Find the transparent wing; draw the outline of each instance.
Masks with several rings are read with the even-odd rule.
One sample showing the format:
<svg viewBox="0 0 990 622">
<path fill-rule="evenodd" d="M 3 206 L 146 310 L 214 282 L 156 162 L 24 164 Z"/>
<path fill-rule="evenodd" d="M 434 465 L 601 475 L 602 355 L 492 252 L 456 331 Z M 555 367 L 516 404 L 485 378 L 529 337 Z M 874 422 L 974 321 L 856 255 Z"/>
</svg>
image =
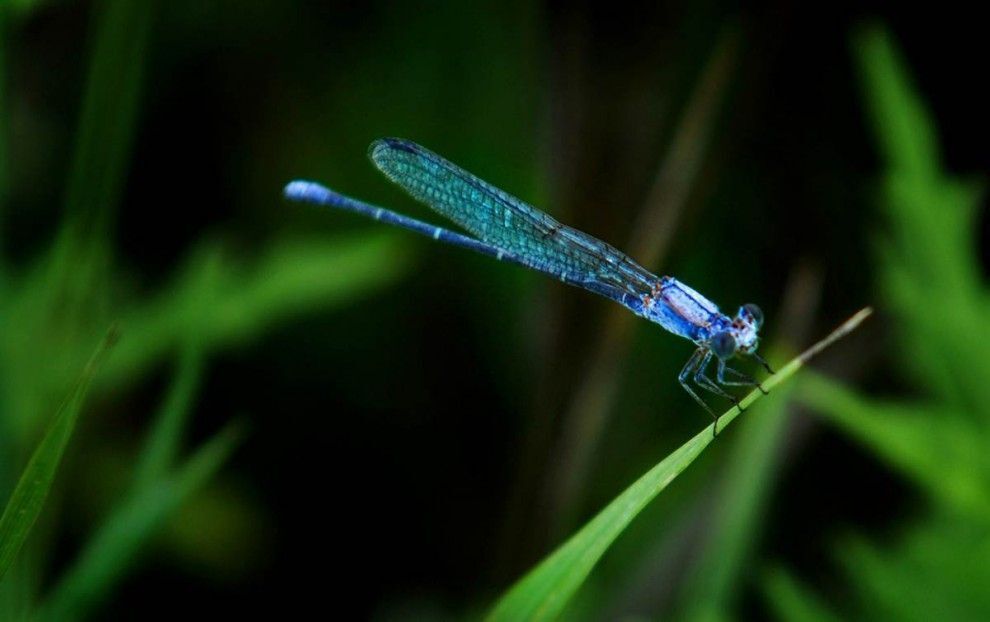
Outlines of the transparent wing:
<svg viewBox="0 0 990 622">
<path fill-rule="evenodd" d="M 443 158 L 412 142 L 399 139 L 389 138 L 375 141 L 369 149 L 370 158 L 384 174 L 414 197 L 484 241 L 532 263 L 554 267 L 562 276 L 579 281 L 604 283 L 635 294 L 648 294 L 658 278 L 611 245 L 560 223 L 548 215 L 471 174 Z"/>
</svg>

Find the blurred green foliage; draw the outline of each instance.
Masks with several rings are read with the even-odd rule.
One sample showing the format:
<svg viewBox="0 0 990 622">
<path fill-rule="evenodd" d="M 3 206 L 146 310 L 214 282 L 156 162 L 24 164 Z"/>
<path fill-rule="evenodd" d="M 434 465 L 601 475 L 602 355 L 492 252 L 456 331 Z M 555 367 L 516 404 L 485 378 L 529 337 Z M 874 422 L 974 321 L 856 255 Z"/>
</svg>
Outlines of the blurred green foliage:
<svg viewBox="0 0 990 622">
<path fill-rule="evenodd" d="M 403 263 L 398 248 L 385 237 L 329 240 L 282 240 L 273 244 L 250 265 L 232 256 L 221 241 L 204 242 L 174 279 L 158 293 L 142 294 L 128 291 L 124 270 L 114 262 L 113 231 L 130 164 L 131 148 L 143 90 L 146 51 L 156 3 L 109 0 L 97 3 L 93 15 L 91 53 L 63 210 L 52 245 L 21 267 L 0 261 L 0 487 L 6 498 L 55 401 L 83 365 L 89 347 L 111 321 L 119 321 L 122 338 L 96 380 L 101 393 L 120 392 L 167 359 L 178 358 L 176 379 L 149 431 L 143 449 L 133 457 L 131 486 L 111 508 L 74 561 L 44 594 L 39 591 L 47 551 L 44 541 L 58 530 L 57 512 L 49 515 L 0 586 L 0 619 L 79 619 L 90 616 L 118 585 L 167 520 L 218 471 L 242 438 L 241 426 L 232 423 L 183 459 L 181 447 L 196 400 L 196 389 L 210 354 L 255 336 L 280 320 L 309 310 L 342 304 L 397 277 Z M 71 432 L 82 394 L 78 389 L 37 452 L 59 457 Z M 34 519 L 55 475 L 56 460 L 39 460 L 36 453 L 23 474 L 30 482 L 43 482 L 27 515 Z M 8 20 L 31 10 L 28 2 L 0 6 L 0 81 L 5 77 Z M 4 131 L 0 134 L 0 217 L 9 161 Z M 16 534 L 3 542 L 4 564 L 27 535 L 23 521 Z M 19 487 L 9 503 L 16 509 L 28 488 Z M 4 119 L 6 87 L 0 82 L 0 119 Z M 49 467 L 43 477 L 37 475 L 38 464 Z M 47 509 L 58 510 L 58 493 Z M 208 523 L 208 514 L 192 519 Z"/>
<path fill-rule="evenodd" d="M 56 413 L 46 433 L 32 454 L 0 517 L 0 581 L 13 563 L 39 515 L 55 479 L 55 475 L 76 423 L 94 374 L 111 343 L 116 337 L 114 332 L 99 348 Z"/>
<path fill-rule="evenodd" d="M 990 314 L 990 299 L 979 274 L 974 245 L 975 217 L 983 189 L 982 182 L 956 180 L 942 171 L 935 125 L 912 86 L 889 32 L 878 25 L 857 30 L 854 47 L 872 124 L 888 169 L 879 193 L 886 227 L 878 242 L 877 259 L 886 312 L 894 319 L 907 378 L 927 393 L 913 401 L 869 399 L 820 376 L 810 376 L 796 384 L 799 400 L 820 412 L 922 488 L 929 501 L 899 532 L 894 543 L 882 547 L 859 535 L 840 537 L 834 555 L 848 576 L 851 597 L 835 609 L 780 567 L 764 575 L 764 587 L 771 610 L 783 619 L 801 621 L 848 619 L 928 620 L 937 619 L 982 620 L 990 616 L 990 564 L 990 460 L 986 451 L 990 378 L 983 373 L 985 344 L 972 336 L 981 334 L 981 324 Z M 720 510 L 707 529 L 703 553 L 684 582 L 678 619 L 699 621 L 736 619 L 738 608 L 737 595 L 752 559 L 780 455 L 776 448 L 782 437 L 788 396 L 779 394 L 773 411 L 761 413 L 731 449 L 720 485 Z M 635 492 L 635 485 L 511 590 L 495 611 L 497 619 L 553 619 L 580 584 L 559 577 L 584 577 L 605 550 L 590 553 L 580 544 L 601 530 L 599 523 L 625 526 L 633 514 L 618 507 L 621 499 Z M 582 603 L 579 615 L 595 619 L 602 614 L 594 596 Z M 946 301 L 945 313 L 935 313 L 919 300 Z"/>
<path fill-rule="evenodd" d="M 57 408 L 107 324 L 118 320 L 123 337 L 94 380 L 92 406 L 63 461 L 89 470 L 75 479 L 59 477 L 33 532 L 0 587 L 0 620 L 94 617 L 114 606 L 115 589 L 140 572 L 143 551 L 220 560 L 213 574 L 236 576 L 265 537 L 259 522 L 285 521 L 272 574 L 247 599 L 324 603 L 326 578 L 293 573 L 286 543 L 324 541 L 350 574 L 334 597 L 386 619 L 480 618 L 495 593 L 559 544 L 549 527 L 562 517 L 538 515 L 555 483 L 557 420 L 576 388 L 605 303 L 505 266 L 438 247 L 413 286 L 395 283 L 411 260 L 388 231 L 328 238 L 309 233 L 330 220 L 317 211 L 286 212 L 277 197 L 278 180 L 307 175 L 401 209 L 419 210 L 386 185 L 360 157 L 370 138 L 391 133 L 413 137 L 567 221 L 620 245 L 679 120 L 691 116 L 691 96 L 717 30 L 739 28 L 738 64 L 726 73 L 726 115 L 714 114 L 698 128 L 712 143 L 682 187 L 686 209 L 663 268 L 725 302 L 753 298 L 777 325 L 784 313 L 771 307 L 796 256 L 828 257 L 831 281 L 823 316 L 835 318 L 859 304 L 871 278 L 883 296 L 880 311 L 893 329 L 889 348 L 913 397 L 880 399 L 806 373 L 765 401 L 664 489 L 662 501 L 623 515 L 585 541 L 592 556 L 557 566 L 570 620 L 629 619 L 632 612 L 686 620 L 742 619 L 765 606 L 784 620 L 986 618 L 988 543 L 987 379 L 979 334 L 990 305 L 972 244 L 982 183 L 948 175 L 934 123 L 887 31 L 875 26 L 857 33 L 854 48 L 869 118 L 886 172 L 877 190 L 881 230 L 872 263 L 847 247 L 879 223 L 858 203 L 861 144 L 822 138 L 859 114 L 849 93 L 822 95 L 839 63 L 792 53 L 791 34 L 763 20 L 732 22 L 716 2 L 634 16 L 647 32 L 639 41 L 597 9 L 549 10 L 535 3 L 374 3 L 360 10 L 318 2 L 52 2 L 15 0 L 0 4 L 0 224 L 9 243 L 23 214 L 7 210 L 12 170 L 39 196 L 58 186 L 64 206 L 45 236 L 4 252 L 0 273 L 0 500 L 12 491 Z M 827 563 L 776 559 L 789 515 L 775 492 L 791 474 L 785 450 L 807 449 L 792 438 L 794 402 L 812 406 L 917 490 L 917 502 L 884 540 L 859 527 L 825 544 L 845 581 L 819 583 Z M 586 519 L 661 456 L 671 454 L 702 421 L 673 383 L 685 350 L 656 328 L 635 324 L 627 365 L 615 367 L 614 416 L 589 443 L 588 467 L 571 473 L 576 489 L 563 522 Z M 34 132 L 19 146 L 69 154 L 64 176 L 54 154 L 26 175 L 31 154 L 9 151 L 11 105 L 8 35 L 57 3 L 61 20 L 92 18 L 84 81 L 52 71 L 40 83 L 68 82 L 63 99 L 82 92 L 74 149 Z M 306 335 L 257 373 L 290 408 L 302 402 L 287 392 L 309 386 L 331 418 L 286 426 L 262 443 L 275 472 L 288 454 L 300 464 L 261 484 L 269 507 L 244 497 L 224 463 L 252 428 L 253 411 L 222 413 L 202 393 L 219 357 L 289 319 Z M 192 243 L 184 259 L 166 258 L 151 286 L 126 258 L 129 241 L 115 231 L 133 214 L 162 207 L 126 193 L 142 163 L 167 198 L 183 203 L 163 217 L 185 222 L 218 196 L 222 205 L 188 226 Z M 142 434 L 123 429 L 124 441 L 86 432 L 115 408 L 140 421 L 147 407 L 115 403 L 130 391 L 153 391 L 162 373 L 173 377 Z M 344 467 L 333 493 L 358 510 L 314 518 L 301 473 L 332 473 Z M 514 475 L 531 488 L 506 502 L 508 473 L 529 441 L 534 459 Z M 221 174 L 195 158 L 202 134 L 225 151 Z M 368 303 L 349 313 L 345 306 L 386 286 L 404 308 Z M 346 362 L 306 355 L 347 336 Z M 257 236 L 241 251 L 226 231 L 235 220 Z M 324 443 L 330 428 L 354 452 L 328 458 Z M 837 464 L 825 459 L 815 473 L 844 488 Z M 797 49 L 806 52 L 846 32 L 830 22 L 831 34 Z M 305 312 L 332 309 L 330 321 L 308 324 Z M 820 492 L 814 488 L 787 502 L 791 510 Z M 69 32 L 38 22 L 33 35 Z M 191 126 L 172 141 L 153 134 Z M 353 533 L 344 547 L 324 533 Z M 227 192 L 196 194 L 216 182 Z M 666 462 L 653 483 L 671 474 Z"/>
<path fill-rule="evenodd" d="M 990 294 L 980 275 L 976 249 L 976 217 L 985 182 L 959 179 L 944 171 L 935 122 L 911 81 L 908 69 L 888 29 L 875 25 L 858 30 L 852 42 L 870 122 L 886 168 L 877 196 L 883 222 L 877 244 L 878 280 L 895 333 L 899 370 L 914 389 L 912 398 L 870 398 L 820 377 L 803 384 L 801 398 L 915 486 L 920 494 L 911 515 L 892 537 L 880 542 L 854 532 L 838 538 L 833 557 L 848 579 L 845 598 L 827 606 L 784 570 L 771 572 L 765 586 L 769 599 L 782 619 L 798 621 L 832 619 L 936 620 L 986 620 L 990 616 L 990 463 L 990 377 L 986 360 L 985 321 L 990 315 Z M 924 301 L 938 301 L 937 310 Z"/>
</svg>

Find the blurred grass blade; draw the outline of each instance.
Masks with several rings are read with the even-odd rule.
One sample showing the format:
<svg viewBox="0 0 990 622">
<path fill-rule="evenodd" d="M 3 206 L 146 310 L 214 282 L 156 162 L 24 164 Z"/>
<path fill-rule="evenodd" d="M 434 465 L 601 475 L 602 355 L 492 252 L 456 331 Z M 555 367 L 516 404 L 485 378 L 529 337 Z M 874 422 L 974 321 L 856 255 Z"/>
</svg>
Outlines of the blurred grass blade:
<svg viewBox="0 0 990 622">
<path fill-rule="evenodd" d="M 103 378 L 117 382 L 137 378 L 153 363 L 190 340 L 198 340 L 206 355 L 215 350 L 246 341 L 276 321 L 317 309 L 327 309 L 349 302 L 394 280 L 411 264 L 394 236 L 383 234 L 315 241 L 298 240 L 279 243 L 248 269 L 225 257 L 218 246 L 210 246 L 192 260 L 174 284 L 156 298 L 134 309 L 123 318 L 122 324 L 132 338 L 121 344 Z"/>
<path fill-rule="evenodd" d="M 178 455 L 186 422 L 192 410 L 192 404 L 203 374 L 204 358 L 201 348 L 191 342 L 184 347 L 179 357 L 176 377 L 148 435 L 147 443 L 140 455 L 139 463 L 135 469 L 134 484 L 135 490 L 142 489 L 165 476 Z"/>
<path fill-rule="evenodd" d="M 978 578 L 987 572 L 974 572 L 971 576 L 957 577 L 958 569 L 965 565 L 966 555 L 952 559 L 943 559 L 941 565 L 919 564 L 908 544 L 895 549 L 883 548 L 859 536 L 848 536 L 834 548 L 852 582 L 866 598 L 862 598 L 863 619 L 920 622 L 928 620 L 986 620 L 986 609 L 979 615 L 974 615 L 980 608 L 971 606 L 979 603 L 981 599 L 958 598 L 958 592 L 979 585 L 978 591 L 984 595 L 982 599 L 986 603 L 986 584 L 978 582 Z M 944 539 L 937 544 L 941 550 L 950 551 L 949 542 Z M 975 552 L 985 553 L 978 544 L 974 540 L 970 545 Z M 948 581 L 954 581 L 958 584 L 946 591 Z M 982 557 L 982 565 L 986 568 L 986 557 Z M 956 555 L 967 552 L 955 550 Z"/>
<path fill-rule="evenodd" d="M 979 413 L 990 400 L 990 383 L 972 370 L 982 369 L 986 344 L 972 336 L 983 332 L 987 312 L 985 279 L 981 273 L 974 231 L 978 229 L 983 182 L 955 178 L 942 165 L 939 151 L 937 125 L 911 79 L 910 72 L 889 30 L 877 24 L 858 29 L 852 43 L 862 82 L 863 99 L 871 114 L 870 124 L 885 165 L 880 197 L 886 223 L 878 243 L 879 283 L 902 336 L 897 361 L 936 396 L 949 403 L 962 414 Z M 932 314 L 916 303 L 920 296 L 940 301 L 941 314 Z"/>
<path fill-rule="evenodd" d="M 940 159 L 938 141 L 933 123 L 924 103 L 914 87 L 905 63 L 888 30 L 876 23 L 859 28 L 854 37 L 859 72 L 866 87 L 866 103 L 876 140 L 886 161 L 894 171 L 919 180 L 927 180 L 940 176 Z"/>
<path fill-rule="evenodd" d="M 4 230 L 4 223 L 9 176 L 8 166 L 7 135 L 8 121 L 6 100 L 9 89 L 7 82 L 7 62 L 9 9 L 5 2 L 0 4 L 0 235 Z M 0 274 L 4 268 L 0 266 Z M 0 239 L 4 239 L 1 234 Z"/>
<path fill-rule="evenodd" d="M 112 328 L 86 366 L 71 392 L 60 406 L 50 427 L 32 455 L 15 488 L 0 519 L 0 580 L 10 567 L 28 536 L 41 510 L 53 483 L 59 463 L 70 438 L 92 379 L 116 337 L 116 331 Z"/>
<path fill-rule="evenodd" d="M 66 194 L 66 213 L 73 223 L 98 227 L 88 232 L 103 240 L 109 232 L 104 230 L 113 222 L 113 214 L 119 200 L 126 173 L 137 114 L 140 86 L 155 1 L 105 0 L 97 3 L 90 63 L 77 133 L 77 138 Z"/>
<path fill-rule="evenodd" d="M 719 141 L 712 139 L 719 114 L 728 98 L 740 52 L 740 30 L 734 23 L 722 32 L 692 91 L 642 208 L 637 215 L 630 240 L 625 246 L 629 254 L 656 271 L 662 266 L 709 153 Z M 563 437 L 557 471 L 552 476 L 555 488 L 552 506 L 558 513 L 555 532 L 566 532 L 575 526 L 574 514 L 582 483 L 586 478 L 619 391 L 621 370 L 631 343 L 632 327 L 636 319 L 623 308 L 611 308 L 584 375 L 563 418 Z"/>
<path fill-rule="evenodd" d="M 187 498 L 204 484 L 216 473 L 239 443 L 243 435 L 240 425 L 229 424 L 195 453 L 178 471 L 154 484 L 131 494 L 114 510 L 84 548 L 77 560 L 64 575 L 42 607 L 38 619 L 56 621 L 82 619 L 91 614 L 107 597 L 125 575 L 137 556 L 164 522 Z"/>
<path fill-rule="evenodd" d="M 939 406 L 921 403 L 903 404 L 867 399 L 833 381 L 815 374 L 808 374 L 801 383 L 800 399 L 927 491 L 933 501 L 978 520 L 990 515 L 990 490 L 987 478 L 990 473 L 990 462 L 981 428 L 969 419 Z"/>
<path fill-rule="evenodd" d="M 81 327 L 92 309 L 95 297 L 106 291 L 112 255 L 113 224 L 127 174 L 139 105 L 139 95 L 155 1 L 103 0 L 94 8 L 89 66 L 64 201 L 64 217 L 46 264 L 45 289 L 61 308 L 64 324 L 71 328 Z"/>
<path fill-rule="evenodd" d="M 901 529 L 894 546 L 871 543 L 865 537 L 853 535 L 840 539 L 833 548 L 833 555 L 841 564 L 851 584 L 856 586 L 859 593 L 855 599 L 861 610 L 858 619 L 875 620 L 990 620 L 990 592 L 985 587 L 990 584 L 990 541 L 987 537 L 987 524 L 962 521 L 952 513 L 937 513 L 925 520 Z"/>
<path fill-rule="evenodd" d="M 839 622 L 840 618 L 834 614 L 812 593 L 799 583 L 796 579 L 783 569 L 775 569 L 765 574 L 763 582 L 764 591 L 772 609 L 776 614 L 776 618 L 785 622 Z"/>
<path fill-rule="evenodd" d="M 897 363 L 914 379 L 915 398 L 898 400 L 868 398 L 814 374 L 806 374 L 798 388 L 801 398 L 930 495 L 907 522 L 876 544 L 861 536 L 849 536 L 832 548 L 845 570 L 849 588 L 840 592 L 844 618 L 871 620 L 990 620 L 990 539 L 986 538 L 990 515 L 986 426 L 990 389 L 985 362 L 986 287 L 974 246 L 981 184 L 955 178 L 942 166 L 936 126 L 888 29 L 874 23 L 858 30 L 852 42 L 871 124 L 885 167 L 879 197 L 886 223 L 878 241 L 878 280 L 895 328 L 899 331 Z M 782 573 L 767 581 L 769 601 L 785 619 L 832 619 L 799 613 L 816 600 Z M 939 300 L 940 314 L 932 314 L 917 303 L 920 297 Z"/>
<path fill-rule="evenodd" d="M 713 440 L 712 428 L 707 427 L 654 467 L 621 494 L 577 533 L 519 581 L 498 601 L 488 617 L 492 621 L 549 620 L 556 619 L 604 553 L 635 516 L 693 461 Z M 825 338 L 794 359 L 762 384 L 768 390 L 785 381 L 821 351 L 856 328 L 873 310 L 865 308 L 846 321 Z M 733 407 L 719 419 L 719 431 L 724 430 L 740 413 Z M 740 402 L 743 407 L 748 407 L 763 395 L 755 389 Z"/>
<path fill-rule="evenodd" d="M 54 0 L 3 0 L 0 4 L 0 9 L 9 11 L 14 16 L 22 20 L 26 17 L 29 17 L 32 12 L 42 8 L 46 5 L 52 3 Z"/>
</svg>

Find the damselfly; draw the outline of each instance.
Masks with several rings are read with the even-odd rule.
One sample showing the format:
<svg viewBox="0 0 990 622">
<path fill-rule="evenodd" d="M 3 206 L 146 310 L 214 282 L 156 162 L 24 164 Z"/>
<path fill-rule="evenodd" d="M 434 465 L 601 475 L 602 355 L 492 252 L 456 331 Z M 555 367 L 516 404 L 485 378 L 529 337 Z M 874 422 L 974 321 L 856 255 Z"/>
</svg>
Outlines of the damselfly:
<svg viewBox="0 0 990 622">
<path fill-rule="evenodd" d="M 768 364 L 756 353 L 764 314 L 755 304 L 743 304 L 733 318 L 721 313 L 715 304 L 690 287 L 669 276 L 657 277 L 609 244 L 560 223 L 548 215 L 471 174 L 434 153 L 410 141 L 388 138 L 375 141 L 368 150 L 372 162 L 390 179 L 415 198 L 466 229 L 473 237 L 442 228 L 340 194 L 312 181 L 292 181 L 283 189 L 286 198 L 348 210 L 507 262 L 519 264 L 613 300 L 637 314 L 694 343 L 696 348 L 678 376 L 679 383 L 714 419 L 713 434 L 717 433 L 718 416 L 688 383 L 729 400 L 741 410 L 738 400 L 721 386 L 762 386 L 753 378 L 726 365 L 736 354 L 752 357 L 773 373 Z M 705 374 L 713 358 L 717 360 L 715 380 Z"/>
</svg>

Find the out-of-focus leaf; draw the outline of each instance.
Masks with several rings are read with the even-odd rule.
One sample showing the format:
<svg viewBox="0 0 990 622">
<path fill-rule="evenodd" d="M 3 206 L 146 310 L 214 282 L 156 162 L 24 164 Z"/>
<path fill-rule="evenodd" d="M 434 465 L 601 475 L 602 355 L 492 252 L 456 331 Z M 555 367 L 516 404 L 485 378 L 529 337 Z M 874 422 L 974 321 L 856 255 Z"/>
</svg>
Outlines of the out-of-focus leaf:
<svg viewBox="0 0 990 622">
<path fill-rule="evenodd" d="M 218 572 L 235 573 L 244 571 L 265 544 L 259 541 L 257 525 L 264 520 L 246 500 L 214 482 L 193 495 L 169 518 L 163 534 L 168 548 L 201 566 L 209 563 Z M 204 359 L 201 349 L 195 345 L 185 345 L 179 357 L 176 376 L 159 412 L 155 418 L 134 472 L 133 491 L 137 493 L 167 478 L 176 461 L 187 423 L 192 413 L 195 396 L 203 375 Z"/>
<path fill-rule="evenodd" d="M 932 620 L 984 620 L 990 616 L 990 595 L 985 588 L 990 582 L 990 566 L 986 562 L 990 553 L 990 542 L 985 527 L 967 528 L 955 517 L 921 523 L 906 532 L 895 546 L 882 550 L 860 537 L 849 537 L 838 545 L 838 555 L 851 582 L 858 587 L 856 600 L 863 619 Z"/>
<path fill-rule="evenodd" d="M 873 24 L 861 27 L 854 38 L 855 54 L 866 90 L 866 103 L 875 137 L 885 161 L 894 171 L 919 179 L 928 179 L 940 175 L 940 159 L 937 136 L 925 105 L 915 89 L 899 52 L 892 41 L 892 36 L 886 28 Z"/>
<path fill-rule="evenodd" d="M 146 51 L 155 1 L 135 2 L 128 0 L 103 0 L 95 14 L 94 33 L 90 63 L 66 194 L 66 214 L 71 225 L 87 227 L 86 232 L 96 238 L 105 239 L 119 200 L 130 157 Z"/>
<path fill-rule="evenodd" d="M 222 258 L 218 249 L 212 247 L 194 259 L 175 284 L 154 300 L 132 310 L 121 323 L 135 337 L 133 343 L 123 344 L 107 371 L 107 377 L 119 380 L 136 377 L 150 365 L 183 343 L 194 341 L 206 352 L 241 342 L 256 335 L 266 326 L 280 319 L 342 304 L 392 281 L 410 264 L 394 237 L 385 234 L 325 241 L 299 241 L 282 243 L 265 254 L 249 272 Z"/>
<path fill-rule="evenodd" d="M 767 600 L 778 619 L 788 622 L 839 622 L 840 618 L 833 613 L 809 590 L 801 584 L 785 570 L 779 568 L 770 571 L 764 576 L 763 585 Z"/>
<path fill-rule="evenodd" d="M 28 550 L 23 550 L 0 583 L 0 620 L 15 622 L 33 622 L 32 614 L 38 587 L 38 577 L 40 573 L 38 567 L 37 556 L 32 554 L 31 548 L 34 538 L 29 538 L 27 544 Z"/>
<path fill-rule="evenodd" d="M 6 67 L 7 63 L 8 15 L 7 7 L 0 3 L 0 231 L 4 231 L 2 226 L 5 213 L 9 175 L 8 166 L 7 135 L 7 114 L 6 99 L 8 91 Z M 0 295 L 5 294 L 6 277 L 4 273 L 5 267 L 0 260 Z"/>
<path fill-rule="evenodd" d="M 165 519 L 177 509 L 180 504 L 214 475 L 239 442 L 242 435 L 239 425 L 233 424 L 228 426 L 203 446 L 176 472 L 153 485 L 145 487 L 128 496 L 110 515 L 102 526 L 85 546 L 78 559 L 63 576 L 41 608 L 38 619 L 51 620 L 82 619 L 91 613 L 117 585 L 138 554 L 160 527 Z"/>
<path fill-rule="evenodd" d="M 53 483 L 59 463 L 73 431 L 92 379 L 117 334 L 112 331 L 98 348 L 70 393 L 59 408 L 47 432 L 32 455 L 7 503 L 3 514 L 0 518 L 0 579 L 7 572 L 25 541 L 39 515 Z"/>
<path fill-rule="evenodd" d="M 198 346 L 188 345 L 183 349 L 178 361 L 176 378 L 154 422 L 134 473 L 133 487 L 137 490 L 150 486 L 156 481 L 164 477 L 172 466 L 178 454 L 186 422 L 192 410 L 192 405 L 203 371 L 203 355 Z"/>
<path fill-rule="evenodd" d="M 990 384 L 973 371 L 980 368 L 984 353 L 981 343 L 971 337 L 982 327 L 987 309 L 976 258 L 973 214 L 983 189 L 977 184 L 941 180 L 930 185 L 921 185 L 896 177 L 890 177 L 882 203 L 888 212 L 888 225 L 878 245 L 880 277 L 888 307 L 898 320 L 901 353 L 897 358 L 916 382 L 927 386 L 934 396 L 965 412 L 981 408 L 990 398 Z M 920 295 L 940 300 L 941 314 L 927 313 L 917 302 Z"/>
<path fill-rule="evenodd" d="M 10 10 L 20 15 L 25 15 L 43 6 L 52 2 L 52 0 L 4 0 L 2 4 L 0 4 L 0 9 L 8 9 L 3 4 L 8 5 Z"/>
<path fill-rule="evenodd" d="M 553 620 L 560 614 L 601 557 L 637 514 L 651 501 L 707 447 L 713 439 L 712 428 L 706 428 L 654 467 L 627 489 L 565 543 L 513 586 L 496 604 L 489 616 L 489 620 Z M 772 389 L 789 378 L 811 358 L 838 339 L 852 331 L 872 312 L 865 308 L 848 320 L 826 337 L 792 360 L 764 383 L 766 389 Z M 732 422 L 739 413 L 738 409 L 732 408 L 720 418 L 718 429 L 722 430 Z M 746 408 L 763 395 L 755 389 L 740 402 Z"/>
<path fill-rule="evenodd" d="M 33 434 L 56 388 L 64 385 L 88 354 L 84 349 L 106 324 L 107 273 L 111 258 L 112 223 L 126 177 L 137 113 L 142 74 L 155 1 L 135 2 L 128 0 L 103 0 L 93 13 L 90 61 L 65 197 L 65 216 L 49 253 L 44 253 L 3 303 L 15 328 L 1 352 L 9 359 L 0 362 L 0 371 L 14 389 L 8 397 L 10 410 L 8 424 L 18 444 Z"/>
<path fill-rule="evenodd" d="M 891 311 L 898 317 L 902 352 L 897 357 L 918 382 L 926 384 L 933 393 L 961 411 L 968 412 L 990 402 L 990 382 L 971 371 L 983 362 L 985 347 L 971 336 L 981 331 L 988 310 L 981 272 L 976 261 L 976 219 L 984 184 L 950 178 L 941 167 L 936 124 L 913 85 L 908 70 L 887 29 L 874 25 L 861 28 L 853 39 L 854 49 L 862 80 L 864 98 L 870 112 L 873 130 L 887 168 L 881 188 L 880 204 L 886 215 L 883 237 L 879 240 L 879 279 Z M 940 300 L 941 313 L 933 315 L 916 302 L 923 297 Z"/>
<path fill-rule="evenodd" d="M 280 241 L 248 266 L 225 256 L 218 244 L 209 245 L 193 256 L 171 285 L 150 300 L 131 304 L 120 323 L 129 338 L 120 343 L 98 380 L 118 386 L 139 377 L 153 365 L 191 343 L 202 350 L 202 355 L 249 340 L 276 322 L 319 309 L 328 309 L 345 304 L 393 281 L 412 265 L 398 238 L 386 233 L 321 240 Z M 86 328 L 66 329 L 46 281 L 47 270 L 37 269 L 23 280 L 14 299 L 0 301 L 0 321 L 21 328 L 0 334 L 6 342 L 0 350 L 0 372 L 13 389 L 2 396 L 8 403 L 9 415 L 0 421 L 17 440 L 36 428 L 34 413 L 46 404 L 52 391 L 71 379 L 71 363 L 84 359 L 85 352 L 79 352 L 78 343 L 94 335 L 72 333 Z M 38 352 L 52 351 L 51 361 Z M 51 326 L 53 315 L 60 324 Z"/>
<path fill-rule="evenodd" d="M 112 226 L 126 177 L 136 121 L 145 54 L 151 26 L 154 1 L 105 0 L 94 13 L 92 51 L 65 197 L 65 216 L 44 279 L 45 289 L 52 298 L 47 310 L 58 309 L 63 330 L 85 331 L 92 313 L 107 302 L 99 298 L 107 289 L 111 256 Z"/>
<path fill-rule="evenodd" d="M 936 503 L 940 503 L 981 520 L 990 517 L 990 458 L 985 447 L 983 434 L 968 418 L 933 405 L 884 403 L 865 399 L 838 384 L 820 376 L 809 374 L 803 380 L 800 394 L 802 399 L 925 489 Z"/>
<path fill-rule="evenodd" d="M 236 580 L 255 573 L 265 563 L 274 543 L 270 517 L 249 492 L 223 477 L 218 477 L 189 498 L 175 514 L 169 518 L 160 538 L 161 548 L 181 565 L 193 567 L 221 580 Z"/>
<path fill-rule="evenodd" d="M 860 537 L 849 537 L 837 548 L 851 586 L 843 609 L 855 612 L 856 619 L 957 620 L 990 620 L 990 563 L 990 457 L 986 450 L 990 378 L 986 373 L 986 346 L 981 336 L 988 311 L 987 294 L 976 258 L 974 229 L 981 184 L 953 179 L 942 170 L 935 126 L 911 80 L 888 31 L 877 25 L 859 30 L 853 45 L 861 71 L 864 95 L 887 171 L 881 189 L 880 204 L 886 214 L 883 236 L 879 241 L 879 281 L 899 336 L 897 358 L 914 379 L 917 390 L 925 396 L 910 403 L 869 400 L 813 374 L 803 377 L 801 398 L 922 488 L 930 500 L 919 518 L 882 549 Z M 917 301 L 938 300 L 942 313 L 933 314 Z"/>
</svg>

